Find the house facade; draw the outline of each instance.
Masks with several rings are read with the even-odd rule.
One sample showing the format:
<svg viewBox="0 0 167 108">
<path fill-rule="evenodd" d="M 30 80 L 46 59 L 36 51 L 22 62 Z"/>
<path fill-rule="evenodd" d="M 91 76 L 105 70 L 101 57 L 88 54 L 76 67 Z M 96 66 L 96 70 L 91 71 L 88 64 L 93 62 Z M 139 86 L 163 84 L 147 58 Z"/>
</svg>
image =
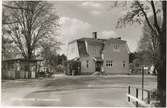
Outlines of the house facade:
<svg viewBox="0 0 167 108">
<path fill-rule="evenodd" d="M 67 56 L 68 60 L 79 60 L 81 63 L 81 73 L 92 73 L 98 71 L 104 72 L 108 74 L 128 74 L 129 72 L 129 54 L 128 56 L 129 51 L 128 46 L 125 40 L 121 40 L 121 38 L 116 38 L 102 39 L 98 39 L 97 37 L 97 33 L 95 32 L 92 33 L 93 37 L 91 38 L 83 38 L 71 41 L 68 45 L 68 49 Z"/>
</svg>

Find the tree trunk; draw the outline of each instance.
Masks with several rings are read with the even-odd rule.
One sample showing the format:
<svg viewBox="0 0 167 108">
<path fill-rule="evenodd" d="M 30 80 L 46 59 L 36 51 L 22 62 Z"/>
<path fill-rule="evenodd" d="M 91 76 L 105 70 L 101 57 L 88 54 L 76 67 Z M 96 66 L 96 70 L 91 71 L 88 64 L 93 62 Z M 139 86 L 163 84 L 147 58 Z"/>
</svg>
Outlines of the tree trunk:
<svg viewBox="0 0 167 108">
<path fill-rule="evenodd" d="M 166 77 L 166 76 L 163 69 L 163 66 L 162 61 L 159 66 L 159 68 L 157 68 L 158 73 L 157 76 L 157 83 L 158 93 L 158 97 L 160 101 L 160 105 L 161 107 L 165 107 L 166 105 L 166 79 L 165 81 Z"/>
<path fill-rule="evenodd" d="M 161 107 L 165 107 L 166 105 L 166 1 L 162 1 L 163 18 L 162 26 L 162 30 L 159 37 L 160 43 L 160 56 L 159 67 L 157 71 L 158 71 L 157 79 L 158 81 L 158 90 L 160 101 L 160 105 Z"/>
<path fill-rule="evenodd" d="M 30 47 L 28 47 L 28 56 L 27 60 L 28 64 L 28 77 L 30 80 L 31 76 L 31 65 L 32 55 L 32 51 Z"/>
</svg>

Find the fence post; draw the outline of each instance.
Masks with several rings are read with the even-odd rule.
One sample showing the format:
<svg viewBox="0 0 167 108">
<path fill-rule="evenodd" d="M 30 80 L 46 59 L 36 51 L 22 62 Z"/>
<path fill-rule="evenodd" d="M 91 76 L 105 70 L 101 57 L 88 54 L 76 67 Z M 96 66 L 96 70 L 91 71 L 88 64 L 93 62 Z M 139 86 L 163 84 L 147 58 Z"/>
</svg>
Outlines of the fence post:
<svg viewBox="0 0 167 108">
<path fill-rule="evenodd" d="M 128 86 L 128 94 L 130 94 L 130 86 Z M 130 102 L 130 97 L 128 97 L 128 102 Z"/>
<path fill-rule="evenodd" d="M 148 101 L 147 101 L 149 105 L 150 103 L 150 91 L 148 91 Z"/>
<path fill-rule="evenodd" d="M 136 98 L 138 98 L 138 88 L 136 88 Z M 138 102 L 136 100 L 136 107 L 138 107 Z"/>
</svg>

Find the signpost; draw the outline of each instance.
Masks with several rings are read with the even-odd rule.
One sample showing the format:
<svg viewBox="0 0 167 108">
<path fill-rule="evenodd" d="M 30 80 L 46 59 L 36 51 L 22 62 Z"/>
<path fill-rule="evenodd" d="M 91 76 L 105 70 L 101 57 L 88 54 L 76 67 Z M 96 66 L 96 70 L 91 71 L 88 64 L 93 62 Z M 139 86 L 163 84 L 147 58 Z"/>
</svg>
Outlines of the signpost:
<svg viewBox="0 0 167 108">
<path fill-rule="evenodd" d="M 144 83 L 144 65 L 142 68 L 142 101 L 143 99 L 143 95 Z"/>
</svg>

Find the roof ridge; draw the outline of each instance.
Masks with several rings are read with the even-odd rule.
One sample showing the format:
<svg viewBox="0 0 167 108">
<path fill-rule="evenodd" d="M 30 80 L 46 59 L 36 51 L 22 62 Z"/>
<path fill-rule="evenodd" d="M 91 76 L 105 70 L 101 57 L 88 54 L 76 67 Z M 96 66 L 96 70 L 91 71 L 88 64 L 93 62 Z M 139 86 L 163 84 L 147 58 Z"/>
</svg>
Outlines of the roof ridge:
<svg viewBox="0 0 167 108">
<path fill-rule="evenodd" d="M 83 38 L 76 39 L 72 41 L 68 42 L 68 44 L 70 44 L 76 41 L 81 40 L 85 40 L 90 39 L 87 41 L 92 41 L 90 40 L 95 41 L 97 42 L 98 40 L 99 42 L 102 41 L 108 41 L 112 39 L 113 40 L 118 40 L 124 42 L 122 41 L 126 42 L 126 40 L 119 39 L 118 37 L 114 38 L 113 37 L 105 39 L 106 38 L 99 38 L 95 39 L 90 37 L 81 37 Z"/>
</svg>

